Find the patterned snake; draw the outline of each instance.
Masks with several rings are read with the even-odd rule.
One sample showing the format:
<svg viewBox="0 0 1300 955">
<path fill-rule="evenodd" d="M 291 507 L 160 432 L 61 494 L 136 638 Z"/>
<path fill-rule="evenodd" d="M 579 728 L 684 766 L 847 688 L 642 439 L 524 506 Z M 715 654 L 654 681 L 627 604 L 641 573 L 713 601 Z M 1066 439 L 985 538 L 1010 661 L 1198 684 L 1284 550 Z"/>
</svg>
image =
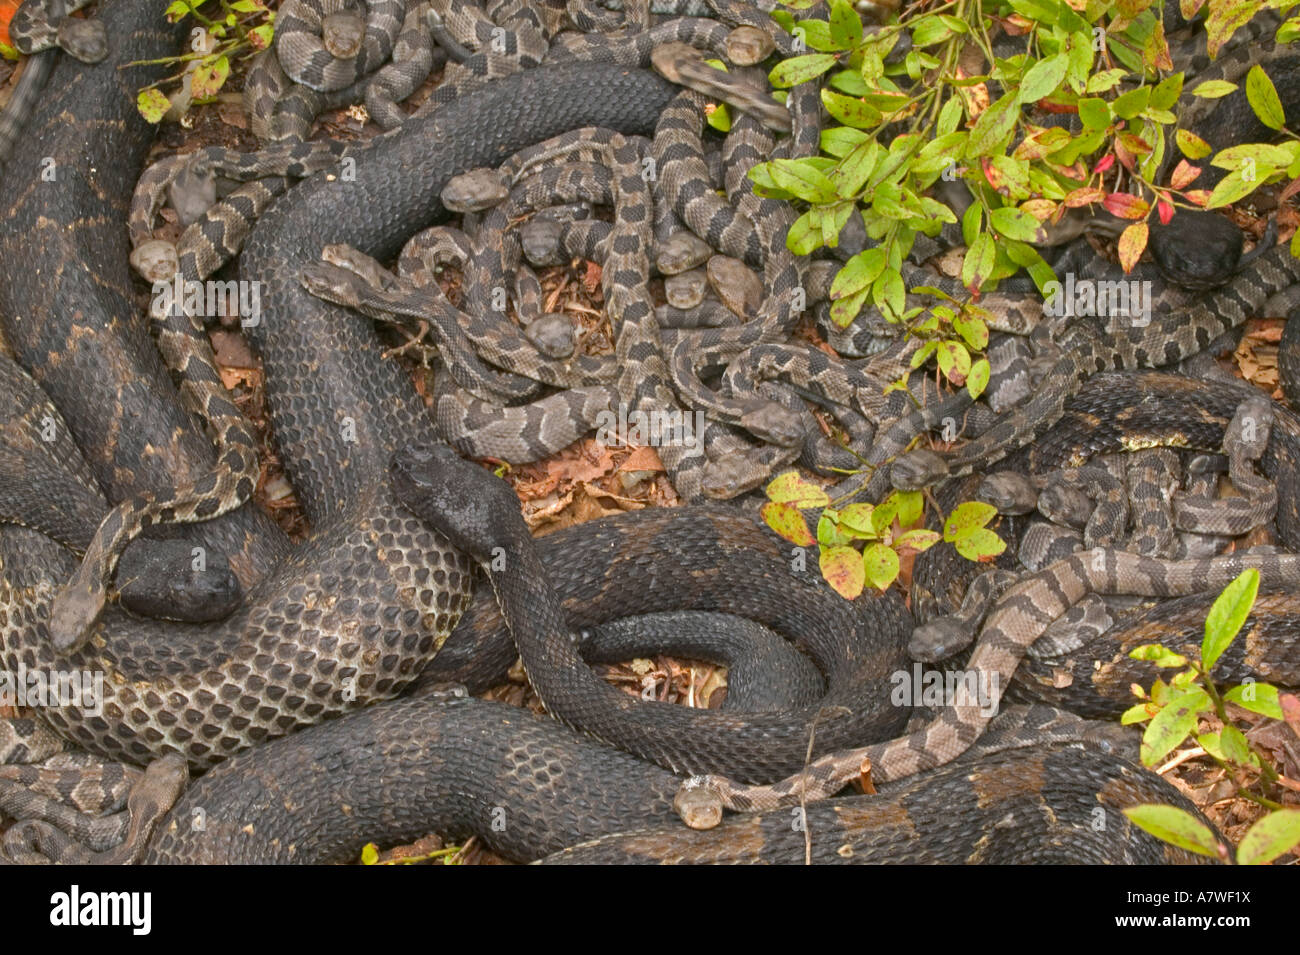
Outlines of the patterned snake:
<svg viewBox="0 0 1300 955">
<path fill-rule="evenodd" d="M 576 126 L 595 124 L 644 133 L 667 102 L 667 88 L 651 75 L 621 68 L 581 65 L 532 70 L 419 119 L 358 157 L 356 180 L 346 186 L 318 175 L 266 215 L 250 238 L 241 266 L 243 276 L 265 284 L 266 318 L 250 333 L 266 365 L 277 440 L 315 529 L 313 537 L 250 592 L 248 606 L 237 621 L 214 629 L 199 649 L 157 657 L 164 635 L 124 631 L 111 609 L 96 626 L 84 664 L 150 675 L 157 689 L 134 695 L 129 688 L 111 701 L 101 725 L 74 715 L 59 729 L 107 755 L 179 752 L 199 768 L 242 747 L 363 701 L 392 695 L 405 685 L 458 615 L 465 587 L 465 558 L 399 509 L 379 474 L 396 444 L 433 440 L 428 425 L 368 331 L 304 295 L 295 278 L 328 242 L 345 242 L 381 259 L 394 254 L 398 234 L 422 227 L 438 215 L 438 193 L 449 177 Z M 31 616 L 5 631 L 6 663 L 24 659 L 49 665 L 43 618 L 52 581 L 67 577 L 68 556 L 29 531 L 7 531 L 4 567 L 18 585 L 45 589 Z M 1237 563 L 1202 563 L 1169 571 L 1145 564 L 1132 568 L 1117 554 L 1118 567 L 1155 589 L 1212 584 Z M 661 347 L 647 332 L 648 302 L 615 296 L 610 309 L 629 337 L 619 337 L 620 357 L 645 368 L 639 349 Z M 1011 649 L 1023 645 L 1026 607 L 1018 604 L 985 632 L 990 648 L 978 664 L 1003 669 Z M 639 247 L 606 264 L 619 290 L 640 288 L 647 267 L 635 259 L 648 245 L 641 230 Z M 642 407 L 664 400 L 659 380 L 619 387 Z M 184 686 L 196 707 L 177 716 L 164 692 L 172 685 Z M 294 686 L 273 708 L 240 690 Z M 374 648 L 337 643 L 366 626 L 367 615 L 374 620 Z M 959 716 L 943 723 L 947 736 L 969 744 L 965 707 Z M 614 187 L 617 196 L 643 196 L 644 185 L 625 175 Z M 401 172 L 418 156 L 434 171 L 419 183 Z M 517 597 L 501 601 L 515 632 L 524 630 Z M 611 92 L 603 103 L 586 103 L 581 94 L 595 82 Z M 347 661 L 367 658 L 372 670 L 333 669 L 342 649 Z M 680 740 L 668 738 L 662 759 L 686 767 L 699 766 L 671 753 Z M 893 773 L 895 746 L 875 762 L 882 779 Z M 951 757 L 938 730 L 926 738 L 927 751 Z M 1267 572 L 1294 573 L 1285 559 L 1258 559 Z M 302 655 L 318 648 L 332 663 L 303 667 Z M 513 528 L 511 557 L 526 562 L 527 548 Z M 748 792 L 732 791 L 732 806 L 760 804 Z M 467 494 L 481 493 L 473 483 L 445 463 Z M 832 779 L 847 779 L 838 763 L 821 782 L 828 795 Z M 553 614 L 538 630 L 553 635 L 563 623 Z M 631 158 L 617 139 L 611 145 L 620 164 Z M 361 700 L 347 697 L 349 679 L 366 692 Z M 216 656 L 232 656 L 241 662 L 213 669 Z M 1120 777 L 1113 766 L 1098 769 L 1098 779 Z M 545 576 L 526 574 L 512 580 L 513 587 Z M 481 114 L 502 117 L 485 130 Z M 1085 580 L 1088 574 L 1073 563 L 1068 570 Z M 530 664 L 535 680 L 547 671 Z M 408 607 L 400 616 L 385 608 Z"/>
</svg>

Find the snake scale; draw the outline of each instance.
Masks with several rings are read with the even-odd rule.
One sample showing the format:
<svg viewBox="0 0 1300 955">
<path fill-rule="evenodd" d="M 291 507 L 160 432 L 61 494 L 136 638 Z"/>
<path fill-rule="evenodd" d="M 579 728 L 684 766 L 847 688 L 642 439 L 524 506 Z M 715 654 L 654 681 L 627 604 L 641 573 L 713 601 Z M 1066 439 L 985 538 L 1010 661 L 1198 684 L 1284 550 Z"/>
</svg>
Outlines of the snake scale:
<svg viewBox="0 0 1300 955">
<path fill-rule="evenodd" d="M 375 636 L 394 653 L 381 659 L 381 672 L 357 681 L 376 698 L 392 695 L 415 675 L 411 658 L 426 658 L 463 604 L 466 560 L 427 528 L 399 509 L 382 476 L 389 455 L 401 444 L 431 440 L 431 431 L 395 372 L 379 359 L 380 347 L 369 331 L 305 295 L 295 278 L 327 242 L 346 242 L 378 258 L 392 258 L 398 238 L 439 218 L 438 191 L 452 174 L 502 158 L 508 153 L 576 126 L 598 123 L 632 133 L 646 133 L 672 93 L 659 79 L 638 70 L 586 64 L 532 70 L 415 120 L 358 160 L 356 181 L 347 187 L 322 175 L 309 180 L 269 212 L 251 236 L 240 266 L 242 275 L 266 287 L 265 319 L 250 334 L 266 365 L 277 441 L 315 529 L 312 537 L 253 587 L 242 618 L 213 630 L 208 645 L 154 664 L 146 643 L 149 633 L 115 634 L 111 608 L 91 640 L 91 660 L 111 658 L 116 647 L 141 656 L 116 663 L 181 679 L 207 673 L 205 655 L 250 647 L 245 670 L 234 669 L 199 693 L 198 736 L 219 742 L 210 748 L 191 731 L 146 717 L 134 733 L 88 725 L 71 734 L 109 754 L 182 752 L 195 767 L 334 711 L 345 694 L 320 667 L 302 681 L 275 643 L 303 623 L 325 653 L 334 651 L 331 630 L 397 603 L 419 606 L 436 617 L 431 623 L 408 610 L 399 623 L 389 614 Z M 6 572 L 47 587 L 68 568 L 68 555 L 28 530 L 6 532 Z M 221 687 L 255 687 L 259 677 L 296 687 L 273 714 L 241 697 L 223 709 Z M 327 732 L 356 733 L 362 717 L 378 721 L 385 706 L 348 718 L 251 751 L 248 755 L 288 753 L 287 744 L 327 739 Z M 1067 779 L 1067 759 L 1048 754 L 1001 757 L 1008 767 L 1038 765 L 1040 778 Z M 623 824 L 656 825 L 676 782 L 661 776 L 646 815 L 625 817 Z M 1133 782 L 1133 773 L 1105 754 L 1091 756 L 1090 779 Z M 233 780 L 232 800 L 239 801 L 252 790 L 237 761 L 207 778 Z M 130 704 L 141 710 L 161 704 L 145 694 L 141 700 L 120 699 L 109 719 L 135 721 Z M 644 321 L 648 303 L 634 299 L 613 306 L 630 328 Z M 609 774 L 596 757 L 575 756 L 572 763 L 586 782 Z M 936 791 L 971 784 L 965 770 L 951 769 L 935 777 Z M 173 821 L 149 858 L 167 859 L 178 833 Z M 400 175 L 418 155 L 434 173 L 422 182 Z M 1185 581 L 1143 565 L 1142 572 L 1158 586 L 1185 586 Z M 589 103 L 580 94 L 596 81 L 613 92 L 607 102 Z M 19 637 L 33 637 L 40 629 L 39 613 L 18 625 Z M 1197 565 L 1188 577 L 1211 582 L 1220 565 Z M 562 837 L 573 841 L 604 834 L 597 824 Z M 504 776 L 507 793 L 519 795 L 523 771 Z M 781 859 L 775 836 L 772 850 L 749 848 L 750 857 Z M 528 857 L 559 847 L 534 843 L 515 854 Z M 557 763 L 540 760 L 537 778 L 552 779 Z M 354 833 L 312 858 L 336 857 Z M 523 741 L 519 752 L 535 754 L 549 743 Z M 629 762 L 612 771 L 615 778 L 631 778 L 633 770 Z M 6 630 L 6 653 L 34 653 L 30 643 L 13 650 Z M 626 180 L 616 187 L 633 196 L 643 187 Z M 348 579 L 359 584 L 355 597 L 337 588 Z M 484 135 L 483 114 L 502 118 Z M 1124 858 L 1161 858 L 1161 852 L 1146 844 L 1145 855 Z M 854 810 L 840 803 L 827 811 L 839 817 Z M 669 754 L 664 761 L 685 767 L 699 767 Z M 411 750 L 416 761 L 427 758 L 421 742 Z M 401 709 L 388 708 L 401 735 Z M 474 495 L 477 486 L 467 478 L 457 485 Z M 629 286 L 645 267 L 631 263 Z M 972 858 L 971 847 L 949 858 Z M 646 340 L 632 336 L 629 353 Z M 519 631 L 521 622 L 507 610 L 507 618 Z M 525 837 L 540 824 L 521 825 Z M 606 267 L 617 276 L 620 259 Z M 178 858 L 198 858 L 193 848 Z"/>
</svg>

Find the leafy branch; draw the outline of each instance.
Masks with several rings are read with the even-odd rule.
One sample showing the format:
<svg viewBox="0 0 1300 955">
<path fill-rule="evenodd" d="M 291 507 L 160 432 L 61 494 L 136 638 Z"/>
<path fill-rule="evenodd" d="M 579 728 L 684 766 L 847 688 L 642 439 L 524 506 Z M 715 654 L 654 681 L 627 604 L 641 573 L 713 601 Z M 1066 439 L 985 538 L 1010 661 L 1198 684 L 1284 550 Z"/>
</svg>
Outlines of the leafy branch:
<svg viewBox="0 0 1300 955">
<path fill-rule="evenodd" d="M 184 114 L 190 103 L 212 102 L 229 78 L 231 57 L 241 55 L 250 56 L 268 48 L 272 42 L 275 14 L 263 0 L 219 0 L 214 4 L 201 0 L 173 0 L 165 10 L 167 21 L 175 23 L 190 15 L 198 24 L 191 33 L 189 53 L 148 62 L 168 66 L 182 66 L 181 70 L 141 89 L 137 98 L 137 109 L 149 123 L 158 123 L 171 112 Z M 211 15 L 202 10 L 214 6 L 219 10 Z M 169 96 L 163 88 L 173 88 Z"/>
<path fill-rule="evenodd" d="M 1221 691 L 1209 675 L 1238 634 L 1254 604 L 1259 589 L 1259 571 L 1250 568 L 1228 585 L 1213 605 L 1206 622 L 1199 660 L 1191 660 L 1157 643 L 1140 646 L 1129 653 L 1133 659 L 1150 661 L 1159 668 L 1183 668 L 1167 682 L 1158 678 L 1148 694 L 1135 684 L 1133 690 L 1142 701 L 1124 713 L 1122 724 L 1146 723 L 1141 746 L 1142 763 L 1151 768 L 1193 735 L 1203 750 L 1227 773 L 1239 796 L 1271 810 L 1244 835 L 1234 858 L 1238 864 L 1264 864 L 1300 845 L 1300 809 L 1283 806 L 1266 794 L 1282 780 L 1278 773 L 1232 721 L 1226 703 L 1278 720 L 1285 718 L 1277 688 L 1267 683 L 1250 682 Z M 1170 806 L 1150 804 L 1123 810 L 1136 825 L 1163 840 L 1195 853 L 1229 860 L 1233 857 L 1208 828 L 1186 811 Z M 1199 732 L 1203 718 L 1214 716 L 1222 728 L 1217 731 Z"/>
</svg>

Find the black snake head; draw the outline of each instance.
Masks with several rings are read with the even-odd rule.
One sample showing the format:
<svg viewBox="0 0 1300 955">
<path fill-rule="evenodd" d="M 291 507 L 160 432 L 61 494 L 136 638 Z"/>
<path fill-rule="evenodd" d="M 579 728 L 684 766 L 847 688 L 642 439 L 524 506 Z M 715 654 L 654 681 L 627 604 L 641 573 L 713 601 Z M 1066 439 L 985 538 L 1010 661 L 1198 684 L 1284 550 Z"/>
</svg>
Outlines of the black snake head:
<svg viewBox="0 0 1300 955">
<path fill-rule="evenodd" d="M 395 452 L 390 465 L 390 480 L 394 493 L 403 505 L 476 560 L 486 562 L 492 559 L 495 548 L 530 536 L 520 514 L 518 499 L 507 484 L 482 468 L 463 459 L 448 445 L 421 446 L 416 444 Z"/>
</svg>

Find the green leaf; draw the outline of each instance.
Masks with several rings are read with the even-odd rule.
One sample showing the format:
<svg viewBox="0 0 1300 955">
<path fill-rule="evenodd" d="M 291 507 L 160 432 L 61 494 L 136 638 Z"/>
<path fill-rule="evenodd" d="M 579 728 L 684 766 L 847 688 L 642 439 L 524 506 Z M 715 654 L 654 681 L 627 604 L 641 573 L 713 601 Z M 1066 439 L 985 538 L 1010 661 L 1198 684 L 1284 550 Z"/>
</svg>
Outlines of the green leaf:
<svg viewBox="0 0 1300 955">
<path fill-rule="evenodd" d="M 360 860 L 363 865 L 375 865 L 379 859 L 379 852 L 375 843 L 368 843 L 361 849 Z"/>
<path fill-rule="evenodd" d="M 1151 94 L 1151 87 L 1140 86 L 1120 96 L 1112 102 L 1111 107 L 1115 115 L 1125 120 L 1132 119 L 1147 108 Z"/>
<path fill-rule="evenodd" d="M 1257 63 L 1249 71 L 1246 78 L 1246 90 L 1248 101 L 1259 120 L 1267 127 L 1274 130 L 1281 130 L 1285 124 L 1285 115 L 1281 101 L 1273 83 L 1262 68 Z"/>
<path fill-rule="evenodd" d="M 1220 747 L 1225 758 L 1240 765 L 1245 765 L 1249 764 L 1252 753 L 1249 745 L 1241 731 L 1231 724 L 1225 724 L 1220 732 Z"/>
<path fill-rule="evenodd" d="M 1008 93 L 987 107 L 981 114 L 970 134 L 965 152 L 966 157 L 974 160 L 997 153 L 1002 153 L 1020 116 L 1019 103 L 1014 95 Z"/>
<path fill-rule="evenodd" d="M 1092 93 L 1105 92 L 1115 87 L 1128 75 L 1127 71 L 1119 68 L 1114 68 L 1100 71 L 1089 78 L 1086 85 L 1086 93 Z"/>
<path fill-rule="evenodd" d="M 850 258 L 841 269 L 832 282 L 830 296 L 832 301 L 856 294 L 868 289 L 885 268 L 886 262 L 886 253 L 882 247 L 877 246 L 857 254 Z"/>
<path fill-rule="evenodd" d="M 798 255 L 807 255 L 823 245 L 820 207 L 814 207 L 797 218 L 787 231 L 786 244 L 788 249 Z"/>
<path fill-rule="evenodd" d="M 796 197 L 812 203 L 826 203 L 834 200 L 837 195 L 834 183 L 814 165 L 807 160 L 779 159 L 765 164 L 769 174 L 776 185 Z"/>
<path fill-rule="evenodd" d="M 1209 696 L 1202 690 L 1197 688 L 1178 696 L 1165 705 L 1149 723 L 1144 733 L 1141 745 L 1141 758 L 1144 765 L 1151 767 L 1182 743 L 1196 729 L 1200 711 L 1210 706 Z"/>
<path fill-rule="evenodd" d="M 844 508 L 838 515 L 838 522 L 841 528 L 860 538 L 869 539 L 879 536 L 874 524 L 875 507 L 866 503 L 854 503 Z"/>
<path fill-rule="evenodd" d="M 1206 673 L 1211 672 L 1223 652 L 1232 642 L 1251 611 L 1258 592 L 1260 577 L 1258 570 L 1249 567 L 1226 587 L 1213 604 L 1206 620 L 1204 637 L 1201 650 L 1202 666 Z"/>
<path fill-rule="evenodd" d="M 819 564 L 822 575 L 834 590 L 846 599 L 853 600 L 861 594 L 865 581 L 865 572 L 862 555 L 853 547 L 834 547 L 822 551 L 819 558 Z"/>
<path fill-rule="evenodd" d="M 1256 166 L 1253 173 L 1248 179 L 1242 170 L 1237 170 L 1224 177 L 1214 188 L 1204 206 L 1207 210 L 1219 208 L 1232 204 L 1255 191 L 1275 170 L 1270 167 Z"/>
<path fill-rule="evenodd" d="M 862 145 L 873 141 L 867 134 L 859 130 L 841 126 L 833 126 L 822 131 L 820 141 L 821 149 L 829 155 L 839 158 L 843 158 Z"/>
<path fill-rule="evenodd" d="M 1021 103 L 1033 103 L 1047 96 L 1059 87 L 1069 67 L 1069 53 L 1059 53 L 1036 62 L 1027 72 L 1019 85 L 1018 98 Z"/>
<path fill-rule="evenodd" d="M 887 318 L 898 318 L 901 314 L 905 305 L 905 290 L 900 273 L 893 269 L 887 269 L 872 284 L 872 300 L 880 308 Z"/>
<path fill-rule="evenodd" d="M 984 320 L 969 309 L 963 309 L 951 317 L 951 323 L 954 329 L 973 349 L 980 350 L 987 346 L 989 339 L 988 327 Z"/>
<path fill-rule="evenodd" d="M 1123 809 L 1123 813 L 1138 827 L 1165 842 L 1194 853 L 1215 858 L 1219 855 L 1218 842 L 1212 831 L 1188 812 L 1177 807 L 1155 804 L 1146 804 Z"/>
<path fill-rule="evenodd" d="M 1135 705 L 1131 707 L 1122 714 L 1120 720 L 1121 725 L 1131 725 L 1151 719 L 1154 715 L 1151 710 L 1150 704 L 1144 702 Z"/>
<path fill-rule="evenodd" d="M 973 529 L 985 527 L 997 514 L 997 508 L 984 502 L 970 501 L 961 504 L 954 508 L 945 521 L 944 528 L 944 540 L 952 542 L 960 534 Z"/>
<path fill-rule="evenodd" d="M 967 251 L 963 261 L 961 277 L 962 283 L 968 288 L 979 289 L 993 271 L 996 250 L 991 234 L 984 232 L 979 234 Z"/>
<path fill-rule="evenodd" d="M 778 64 L 769 74 L 769 80 L 775 88 L 782 89 L 789 88 L 820 76 L 833 67 L 838 61 L 835 55 L 827 53 L 814 53 L 785 60 Z"/>
<path fill-rule="evenodd" d="M 833 323 L 840 328 L 847 328 L 860 311 L 871 293 L 870 288 L 866 288 L 854 294 L 833 302 L 831 306 L 830 312 Z"/>
<path fill-rule="evenodd" d="M 717 105 L 706 113 L 705 119 L 710 127 L 720 132 L 725 133 L 730 131 L 732 122 L 726 103 L 717 104 Z"/>
<path fill-rule="evenodd" d="M 972 364 L 971 370 L 967 377 L 966 386 L 972 400 L 977 400 L 987 387 L 991 376 L 991 367 L 987 358 L 980 358 Z"/>
<path fill-rule="evenodd" d="M 1128 652 L 1131 659 L 1151 662 L 1159 668 L 1179 668 L 1187 665 L 1187 658 L 1159 644 L 1143 644 Z"/>
<path fill-rule="evenodd" d="M 1184 73 L 1174 73 L 1156 85 L 1152 91 L 1149 104 L 1152 109 L 1169 110 L 1176 104 L 1181 93 L 1184 81 Z"/>
<path fill-rule="evenodd" d="M 1231 688 L 1222 695 L 1224 699 L 1246 709 L 1274 719 L 1283 719 L 1283 714 L 1277 687 L 1270 684 L 1259 682 L 1248 682 L 1236 687 Z"/>
<path fill-rule="evenodd" d="M 842 161 L 830 178 L 836 185 L 837 193 L 844 198 L 850 198 L 857 195 L 874 170 L 881 151 L 878 145 L 873 141 L 868 140 L 855 147 Z"/>
<path fill-rule="evenodd" d="M 1109 104 L 1103 99 L 1093 97 L 1080 100 L 1078 106 L 1080 119 L 1086 129 L 1103 129 L 1110 125 L 1111 115 Z"/>
<path fill-rule="evenodd" d="M 140 92 L 137 98 L 137 109 L 147 122 L 156 124 L 161 121 L 171 107 L 171 103 L 167 96 L 157 89 L 147 89 Z"/>
<path fill-rule="evenodd" d="M 940 111 L 935 131 L 936 139 L 956 131 L 964 112 L 964 108 L 960 97 L 954 95 L 944 105 Z"/>
<path fill-rule="evenodd" d="M 761 506 L 760 513 L 766 524 L 782 538 L 798 546 L 811 546 L 817 542 L 808 528 L 802 513 L 796 505 L 789 503 L 778 503 L 770 501 Z"/>
<path fill-rule="evenodd" d="M 856 536 L 840 523 L 840 516 L 833 508 L 827 507 L 822 512 L 818 520 L 816 538 L 818 544 L 823 548 L 844 547 L 852 545 Z"/>
<path fill-rule="evenodd" d="M 996 557 L 1006 550 L 1006 543 L 994 532 L 985 528 L 980 528 L 966 532 L 953 542 L 955 548 L 962 557 L 973 561 L 979 561 Z"/>
<path fill-rule="evenodd" d="M 880 124 L 882 117 L 880 110 L 861 99 L 840 94 L 824 88 L 821 92 L 822 103 L 833 118 L 853 128 L 866 129 L 874 128 Z"/>
<path fill-rule="evenodd" d="M 989 214 L 990 223 L 994 229 L 1004 237 L 1032 243 L 1044 241 L 1046 232 L 1039 220 L 1021 209 L 1009 206 L 1004 206 L 992 210 Z"/>
<path fill-rule="evenodd" d="M 844 0 L 832 0 L 830 7 L 829 22 L 830 39 L 842 50 L 849 50 L 861 43 L 863 34 L 861 18 L 852 5 Z"/>
<path fill-rule="evenodd" d="M 868 544 L 860 558 L 866 581 L 883 592 L 897 579 L 900 567 L 898 554 L 891 547 L 878 543 Z"/>
<path fill-rule="evenodd" d="M 1281 809 L 1273 812 L 1256 822 L 1242 839 L 1238 847 L 1237 863 L 1250 865 L 1268 863 L 1300 844 L 1300 809 Z"/>
</svg>

